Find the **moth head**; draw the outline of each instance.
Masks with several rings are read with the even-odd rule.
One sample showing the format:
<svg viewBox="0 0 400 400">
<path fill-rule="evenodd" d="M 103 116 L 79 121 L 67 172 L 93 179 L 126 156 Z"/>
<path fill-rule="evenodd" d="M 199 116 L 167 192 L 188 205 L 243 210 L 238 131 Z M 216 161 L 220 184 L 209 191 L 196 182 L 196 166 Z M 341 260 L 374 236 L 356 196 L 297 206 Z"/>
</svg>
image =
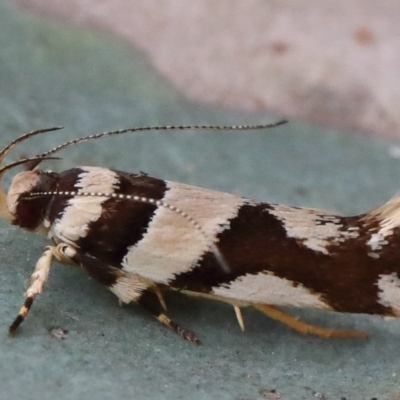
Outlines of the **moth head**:
<svg viewBox="0 0 400 400">
<path fill-rule="evenodd" d="M 40 178 L 41 172 L 37 169 L 19 172 L 13 179 L 9 188 L 8 192 L 6 196 L 6 206 L 7 210 L 11 215 L 12 219 L 14 220 L 16 214 L 17 206 L 20 200 L 23 195 L 33 191 L 38 185 Z M 3 219 L 5 217 L 2 215 Z"/>
<path fill-rule="evenodd" d="M 51 157 L 40 155 L 28 158 L 25 158 L 2 167 L 4 159 L 17 144 L 22 142 L 29 138 L 42 133 L 54 131 L 62 128 L 56 127 L 54 128 L 42 129 L 26 133 L 22 135 L 3 148 L 0 152 L 0 217 L 11 223 L 15 222 L 15 216 L 17 205 L 21 197 L 26 193 L 32 190 L 38 183 L 42 172 L 35 167 L 44 159 L 55 159 Z M 7 195 L 2 186 L 1 183 L 5 173 L 20 165 L 26 165 L 26 171 L 19 173 L 13 178 Z"/>
</svg>

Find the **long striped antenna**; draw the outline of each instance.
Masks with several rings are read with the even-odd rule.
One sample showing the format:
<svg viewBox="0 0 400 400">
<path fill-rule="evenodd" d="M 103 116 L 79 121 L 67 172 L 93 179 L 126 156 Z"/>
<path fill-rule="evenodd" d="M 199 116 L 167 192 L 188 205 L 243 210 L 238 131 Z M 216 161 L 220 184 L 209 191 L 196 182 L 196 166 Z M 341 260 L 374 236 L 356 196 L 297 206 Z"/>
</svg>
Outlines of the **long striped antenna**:
<svg viewBox="0 0 400 400">
<path fill-rule="evenodd" d="M 131 128 L 94 134 L 68 141 L 44 153 L 40 154 L 41 157 L 47 157 L 65 148 L 78 144 L 110 136 L 147 131 L 161 131 L 184 130 L 211 130 L 226 131 L 249 130 L 256 130 L 273 128 L 284 124 L 288 122 L 287 120 L 280 120 L 276 122 L 268 124 L 244 125 L 193 125 L 171 126 L 152 126 Z"/>
</svg>

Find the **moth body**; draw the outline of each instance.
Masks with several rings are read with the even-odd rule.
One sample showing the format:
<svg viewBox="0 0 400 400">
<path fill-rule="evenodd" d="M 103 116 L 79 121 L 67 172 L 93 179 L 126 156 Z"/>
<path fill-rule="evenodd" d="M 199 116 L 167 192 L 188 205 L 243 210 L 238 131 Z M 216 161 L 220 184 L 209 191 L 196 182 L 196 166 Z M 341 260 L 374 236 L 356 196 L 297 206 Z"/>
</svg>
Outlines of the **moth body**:
<svg viewBox="0 0 400 400">
<path fill-rule="evenodd" d="M 341 312 L 375 314 L 385 316 L 400 316 L 400 269 L 398 200 L 394 199 L 370 213 L 349 217 L 336 215 L 325 211 L 258 202 L 233 195 L 155 178 L 142 174 L 135 174 L 98 167 L 76 167 L 60 173 L 46 172 L 36 168 L 15 175 L 7 195 L 1 194 L 0 211 L 11 223 L 31 231 L 45 233 L 52 242 L 37 263 L 29 285 L 25 303 L 9 331 L 14 332 L 27 314 L 36 295 L 42 292 L 53 259 L 82 267 L 89 275 L 112 291 L 124 303 L 135 302 L 150 310 L 157 319 L 187 339 L 197 342 L 197 336 L 169 319 L 162 309 L 166 307 L 162 294 L 167 290 L 178 290 L 187 294 L 226 302 L 233 305 L 240 325 L 244 329 L 240 307 L 251 306 L 303 333 L 310 333 L 325 337 L 365 337 L 366 333 L 355 331 L 338 331 L 309 325 L 280 310 L 277 306 L 307 307 Z"/>
</svg>

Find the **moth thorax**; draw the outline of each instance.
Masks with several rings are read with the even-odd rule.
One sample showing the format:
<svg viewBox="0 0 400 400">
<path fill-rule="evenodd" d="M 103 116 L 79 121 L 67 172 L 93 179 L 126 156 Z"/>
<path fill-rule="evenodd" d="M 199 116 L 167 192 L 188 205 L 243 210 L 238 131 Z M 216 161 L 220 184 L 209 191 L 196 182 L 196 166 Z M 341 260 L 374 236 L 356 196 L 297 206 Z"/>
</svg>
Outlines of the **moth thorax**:
<svg viewBox="0 0 400 400">
<path fill-rule="evenodd" d="M 41 196 L 33 198 L 28 197 L 29 193 L 44 192 L 49 192 L 55 189 L 58 179 L 58 174 L 45 172 L 38 170 L 20 172 L 13 179 L 7 195 L 7 207 L 13 218 L 12 223 L 27 229 L 32 230 L 39 228 L 43 221 L 46 208 L 50 200 L 49 196 Z"/>
</svg>

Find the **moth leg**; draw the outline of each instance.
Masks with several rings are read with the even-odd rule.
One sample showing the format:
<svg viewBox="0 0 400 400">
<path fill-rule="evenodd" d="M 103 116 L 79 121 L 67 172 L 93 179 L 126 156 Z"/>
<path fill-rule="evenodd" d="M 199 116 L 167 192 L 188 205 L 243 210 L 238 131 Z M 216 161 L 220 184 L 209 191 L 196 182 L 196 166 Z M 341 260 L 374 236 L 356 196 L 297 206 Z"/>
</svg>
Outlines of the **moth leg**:
<svg viewBox="0 0 400 400">
<path fill-rule="evenodd" d="M 169 318 L 165 313 L 159 311 L 158 307 L 155 306 L 153 299 L 151 295 L 154 295 L 149 291 L 145 291 L 137 302 L 140 305 L 147 310 L 160 322 L 172 330 L 179 335 L 184 339 L 199 345 L 200 341 L 197 336 L 194 332 L 181 326 L 174 321 Z"/>
<path fill-rule="evenodd" d="M 339 330 L 324 328 L 309 324 L 301 320 L 296 318 L 289 314 L 273 306 L 265 304 L 255 304 L 254 307 L 268 316 L 285 324 L 301 334 L 309 334 L 328 339 L 329 338 L 367 338 L 369 337 L 367 333 L 360 331 L 351 331 Z"/>
<path fill-rule="evenodd" d="M 18 327 L 19 327 L 29 313 L 34 300 L 37 295 L 43 292 L 45 284 L 48 278 L 51 265 L 55 250 L 55 246 L 47 246 L 44 252 L 37 262 L 33 272 L 30 279 L 27 289 L 25 293 L 25 301 L 18 314 L 9 328 L 9 335 L 13 336 Z"/>
<path fill-rule="evenodd" d="M 156 317 L 158 321 L 165 325 L 179 335 L 184 339 L 194 343 L 196 344 L 200 344 L 201 343 L 196 334 L 192 331 L 181 326 L 169 318 L 166 314 L 162 313 L 161 313 Z"/>
<path fill-rule="evenodd" d="M 245 331 L 245 327 L 243 318 L 240 307 L 233 305 L 234 309 L 238 323 L 242 331 Z"/>
<path fill-rule="evenodd" d="M 161 306 L 166 306 L 162 297 L 160 289 L 152 282 L 146 280 L 137 275 L 127 273 L 120 269 L 112 266 L 88 254 L 83 253 L 71 246 L 65 245 L 63 252 L 72 262 L 83 267 L 88 273 L 93 278 L 104 285 L 117 296 L 122 303 L 136 302 L 151 313 L 156 319 L 177 333 L 183 338 L 199 345 L 200 342 L 195 333 L 182 327 L 159 310 L 159 304 L 154 304 L 153 300 L 157 299 Z"/>
<path fill-rule="evenodd" d="M 162 293 L 159 287 L 155 286 L 153 289 L 155 293 L 157 296 L 159 302 L 164 311 L 167 311 L 167 307 Z"/>
</svg>

